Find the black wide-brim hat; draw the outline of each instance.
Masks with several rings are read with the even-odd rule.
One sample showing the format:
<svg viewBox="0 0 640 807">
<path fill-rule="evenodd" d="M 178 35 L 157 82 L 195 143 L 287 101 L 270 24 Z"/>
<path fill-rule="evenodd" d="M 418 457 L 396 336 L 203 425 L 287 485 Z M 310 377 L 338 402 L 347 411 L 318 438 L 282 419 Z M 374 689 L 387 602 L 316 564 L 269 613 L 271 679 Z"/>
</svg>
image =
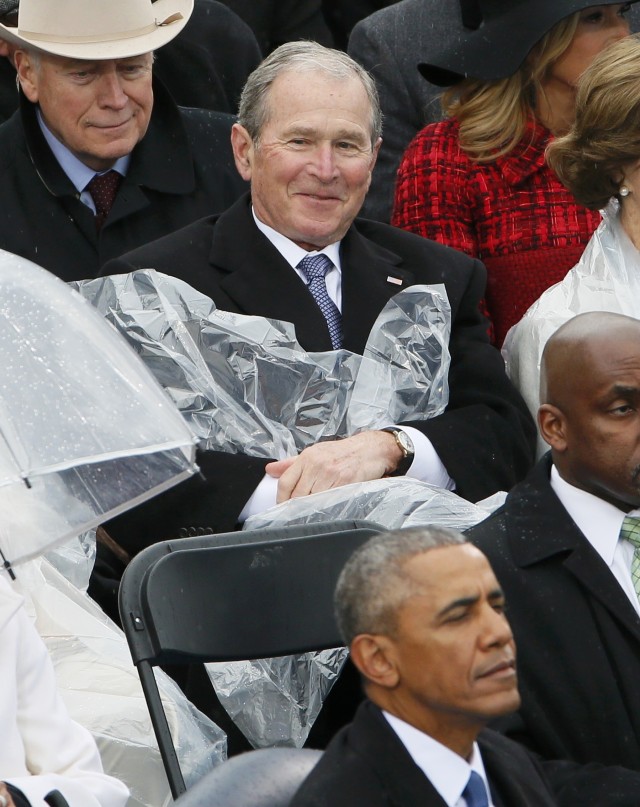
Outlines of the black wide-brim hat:
<svg viewBox="0 0 640 807">
<path fill-rule="evenodd" d="M 429 82 L 438 86 L 450 86 L 468 77 L 484 81 L 491 81 L 505 78 L 514 74 L 522 64 L 530 51 L 543 36 L 560 21 L 576 12 L 598 5 L 619 5 L 620 0 L 527 0 L 477 0 L 478 12 L 483 20 L 475 30 L 461 29 L 447 45 L 428 62 L 419 64 L 418 69 Z"/>
</svg>

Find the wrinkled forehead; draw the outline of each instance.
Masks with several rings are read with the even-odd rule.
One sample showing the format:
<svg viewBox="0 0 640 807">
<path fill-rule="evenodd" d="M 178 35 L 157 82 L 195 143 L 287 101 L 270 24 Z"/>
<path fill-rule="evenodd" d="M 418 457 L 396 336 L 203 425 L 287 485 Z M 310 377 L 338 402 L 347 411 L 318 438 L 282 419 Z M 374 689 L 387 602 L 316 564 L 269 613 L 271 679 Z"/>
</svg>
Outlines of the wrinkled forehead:
<svg viewBox="0 0 640 807">
<path fill-rule="evenodd" d="M 342 109 L 348 112 L 352 121 L 364 127 L 370 136 L 373 131 L 373 111 L 370 99 L 363 83 L 357 75 L 351 73 L 341 77 L 314 66 L 298 70 L 288 69 L 278 75 L 269 88 L 265 98 L 265 124 L 275 118 L 286 119 L 296 115 L 310 115 L 316 112 Z"/>
</svg>

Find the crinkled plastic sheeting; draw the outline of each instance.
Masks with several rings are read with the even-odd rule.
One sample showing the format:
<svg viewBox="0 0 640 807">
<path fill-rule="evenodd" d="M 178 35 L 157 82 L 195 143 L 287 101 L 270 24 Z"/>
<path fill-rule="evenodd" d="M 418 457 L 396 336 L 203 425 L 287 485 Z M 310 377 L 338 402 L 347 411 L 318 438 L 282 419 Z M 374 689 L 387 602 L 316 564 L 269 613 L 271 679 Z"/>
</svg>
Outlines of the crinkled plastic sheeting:
<svg viewBox="0 0 640 807">
<path fill-rule="evenodd" d="M 539 381 L 542 352 L 548 339 L 562 324 L 580 313 L 591 311 L 609 311 L 640 318 L 640 254 L 620 225 L 618 201 L 612 200 L 603 212 L 603 220 L 591 238 L 579 262 L 570 270 L 562 281 L 548 289 L 529 309 L 519 323 L 512 327 L 508 333 L 502 351 L 510 379 L 522 394 L 535 419 L 539 405 Z M 539 436 L 538 447 L 539 456 L 548 450 L 548 446 Z"/>
<path fill-rule="evenodd" d="M 25 606 L 48 649 L 54 665 L 59 691 L 72 717 L 91 732 L 97 741 L 106 772 L 124 781 L 132 792 L 127 807 L 163 807 L 173 802 L 137 672 L 133 665 L 124 635 L 90 598 L 65 579 L 46 559 L 40 558 L 20 565 L 14 585 L 25 598 Z M 169 677 L 158 670 L 158 683 L 187 785 L 192 784 L 216 764 L 226 758 L 226 735 L 205 716 L 195 709 Z M 88 576 L 83 580 L 82 548 L 79 552 L 70 544 L 54 551 L 55 559 L 82 587 L 86 587 Z M 86 548 L 92 542 L 86 537 L 82 540 Z"/>
<path fill-rule="evenodd" d="M 345 647 L 331 650 L 270 659 L 210 664 L 207 668 L 222 704 L 255 747 L 283 744 L 302 747 L 326 697 L 340 672 L 347 656 Z M 368 520 L 389 529 L 434 524 L 464 530 L 479 522 L 503 502 L 504 495 L 493 496 L 485 503 L 473 504 L 448 491 L 408 478 L 378 480 L 350 485 L 291 500 L 247 520 L 244 530 L 263 529 L 285 524 L 290 525 L 346 519 Z"/>
<path fill-rule="evenodd" d="M 362 356 L 344 350 L 309 354 L 299 347 L 292 324 L 216 310 L 214 303 L 181 281 L 145 269 L 130 274 L 77 283 L 77 288 L 131 343 L 208 448 L 271 458 L 289 456 L 322 439 L 341 436 L 418 417 L 422 419 L 442 413 L 448 401 L 450 309 L 443 286 L 416 286 L 401 291 L 388 302 L 374 325 Z M 221 702 L 253 745 L 302 745 L 346 657 L 346 650 L 338 649 L 280 659 L 207 665 Z M 361 495 L 346 487 L 341 506 L 346 518 L 361 517 L 361 511 L 377 509 L 369 517 L 378 522 L 377 508 L 396 514 L 415 508 L 416 496 L 444 496 L 443 510 L 471 506 L 457 497 L 410 480 L 380 481 Z M 299 517 L 286 504 L 264 515 L 283 523 Z M 324 513 L 316 496 L 305 498 L 307 517 L 335 518 Z M 326 500 L 329 511 L 339 506 Z"/>
<path fill-rule="evenodd" d="M 423 418 L 441 414 L 448 401 L 450 309 L 444 286 L 414 286 L 400 292 L 389 301 L 377 319 L 362 356 L 343 350 L 309 354 L 298 345 L 292 324 L 217 310 L 212 301 L 181 281 L 146 269 L 126 275 L 117 275 L 73 284 L 127 339 L 172 398 L 206 448 L 269 458 L 285 458 L 322 439 L 353 434 L 361 430 L 398 422 L 418 413 Z"/>
</svg>

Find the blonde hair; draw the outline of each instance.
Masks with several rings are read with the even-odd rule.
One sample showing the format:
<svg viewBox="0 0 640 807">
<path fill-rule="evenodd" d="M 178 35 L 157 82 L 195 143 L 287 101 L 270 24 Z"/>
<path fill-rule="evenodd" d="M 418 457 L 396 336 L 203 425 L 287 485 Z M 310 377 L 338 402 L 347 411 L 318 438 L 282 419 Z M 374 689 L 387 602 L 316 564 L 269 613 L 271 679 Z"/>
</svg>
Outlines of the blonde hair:
<svg viewBox="0 0 640 807">
<path fill-rule="evenodd" d="M 619 41 L 601 53 L 580 78 L 577 91 L 575 121 L 569 133 L 553 142 L 547 150 L 547 162 L 580 204 L 592 209 L 602 209 L 611 197 L 619 193 L 624 166 L 640 160 L 640 39 L 635 35 Z"/>
<path fill-rule="evenodd" d="M 571 44 L 577 27 L 580 12 L 576 12 L 556 24 L 534 47 L 517 72 L 506 78 L 489 82 L 468 78 L 448 89 L 442 96 L 442 107 L 447 116 L 456 118 L 460 125 L 459 140 L 462 150 L 477 162 L 488 162 L 507 154 L 519 143 L 524 134 L 528 120 L 535 118 L 535 99 L 544 92 L 542 83 L 550 68 Z"/>
</svg>

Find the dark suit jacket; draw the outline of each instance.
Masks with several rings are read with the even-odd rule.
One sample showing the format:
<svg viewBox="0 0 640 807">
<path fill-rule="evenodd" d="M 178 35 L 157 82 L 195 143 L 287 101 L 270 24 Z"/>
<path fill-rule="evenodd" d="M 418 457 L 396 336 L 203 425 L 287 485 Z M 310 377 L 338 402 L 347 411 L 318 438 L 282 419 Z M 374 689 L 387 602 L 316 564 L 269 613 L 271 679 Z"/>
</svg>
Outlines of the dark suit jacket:
<svg viewBox="0 0 640 807">
<path fill-rule="evenodd" d="M 339 732 L 326 749 L 325 753 L 294 797 L 290 807 L 419 807 L 444 807 L 445 802 L 413 760 L 378 708 L 366 700 L 360 707 L 352 724 Z M 479 735 L 478 742 L 496 807 L 548 807 L 558 804 L 538 763 L 520 746 L 491 731 L 484 731 Z"/>
<path fill-rule="evenodd" d="M 507 596 L 509 618 L 516 638 L 522 707 L 518 715 L 500 726 L 547 757 L 602 762 L 640 770 L 640 618 L 604 562 L 570 518 L 549 484 L 550 458 L 544 457 L 525 481 L 512 489 L 503 508 L 468 532 L 468 536 L 487 555 Z"/>
<path fill-rule="evenodd" d="M 133 151 L 130 165 L 105 224 L 97 235 L 93 212 L 79 200 L 77 191 L 54 157 L 37 123 L 35 106 L 21 96 L 21 109 L 0 127 L 0 248 L 28 258 L 67 281 L 95 277 L 104 262 L 124 252 L 174 230 L 210 212 L 223 210 L 247 189 L 234 167 L 229 137 L 233 118 L 229 115 L 202 110 L 178 108 L 160 82 L 154 79 L 154 105 L 147 133 Z"/>
<path fill-rule="evenodd" d="M 236 114 L 240 95 L 247 78 L 262 60 L 262 54 L 255 36 L 249 26 L 224 4 L 213 0 L 195 0 L 193 12 L 187 24 L 176 38 L 155 53 L 154 73 L 158 76 L 180 106 L 197 107 Z"/>
<path fill-rule="evenodd" d="M 401 278 L 404 287 L 420 283 L 445 283 L 452 310 L 451 363 L 449 376 L 450 398 L 446 413 L 430 420 L 411 423 L 427 434 L 457 485 L 459 494 L 474 501 L 502 488 L 506 489 L 525 474 L 531 464 L 532 424 L 524 403 L 506 377 L 500 355 L 487 341 L 485 320 L 478 311 L 478 302 L 484 292 L 485 270 L 480 263 L 450 249 L 386 225 L 358 219 L 341 244 L 344 347 L 360 354 L 379 311 L 400 287 L 388 281 L 388 277 Z M 308 352 L 332 349 L 325 320 L 305 285 L 255 225 L 247 196 L 219 217 L 207 218 L 105 265 L 104 274 L 122 273 L 149 267 L 178 276 L 212 298 L 220 309 L 294 322 L 299 342 Z M 211 526 L 216 531 L 233 528 L 240 511 L 263 473 L 265 460 L 209 452 L 200 458 L 209 483 L 206 510 L 189 509 L 195 526 Z M 176 527 L 176 519 L 167 513 L 168 520 L 156 524 L 160 531 L 152 540 L 157 540 Z M 140 540 L 150 540 L 149 527 L 143 522 L 135 525 Z M 187 489 L 190 483 L 183 484 L 175 492 Z M 224 499 L 218 500 L 218 491 L 224 491 Z M 154 500 L 153 512 L 157 511 L 158 500 Z"/>
</svg>

